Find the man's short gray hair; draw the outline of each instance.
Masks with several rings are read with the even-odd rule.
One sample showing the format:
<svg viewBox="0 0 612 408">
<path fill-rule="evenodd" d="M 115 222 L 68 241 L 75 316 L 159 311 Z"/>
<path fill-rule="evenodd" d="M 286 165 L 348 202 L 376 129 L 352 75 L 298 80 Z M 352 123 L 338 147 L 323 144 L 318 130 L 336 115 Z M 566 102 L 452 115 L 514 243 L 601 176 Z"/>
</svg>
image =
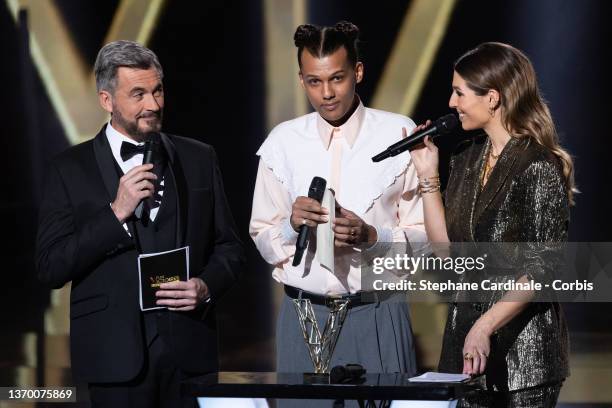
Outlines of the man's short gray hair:
<svg viewBox="0 0 612 408">
<path fill-rule="evenodd" d="M 160 81 L 163 77 L 163 71 L 156 55 L 149 49 L 134 41 L 119 40 L 107 44 L 100 50 L 97 56 L 94 67 L 97 88 L 98 92 L 104 90 L 114 94 L 117 83 L 117 69 L 120 67 L 125 67 L 143 69 L 155 68 L 160 76 Z"/>
</svg>

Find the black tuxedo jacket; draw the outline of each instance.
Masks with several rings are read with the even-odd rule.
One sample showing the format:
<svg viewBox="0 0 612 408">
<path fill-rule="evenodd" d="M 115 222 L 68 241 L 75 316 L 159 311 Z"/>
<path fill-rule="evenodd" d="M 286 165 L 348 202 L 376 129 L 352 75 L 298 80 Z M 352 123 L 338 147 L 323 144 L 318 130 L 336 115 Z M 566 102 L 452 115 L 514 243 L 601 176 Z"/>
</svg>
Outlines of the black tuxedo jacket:
<svg viewBox="0 0 612 408">
<path fill-rule="evenodd" d="M 118 184 L 116 165 L 103 128 L 94 139 L 73 147 L 53 159 L 48 169 L 40 212 L 37 245 L 37 266 L 40 279 L 54 288 L 59 288 L 71 281 L 71 360 L 74 378 L 86 382 L 123 382 L 134 378 L 143 366 L 145 345 L 138 295 L 137 247 L 115 216 L 110 206 L 116 195 Z M 198 373 L 217 371 L 218 365 L 214 304 L 235 281 L 244 264 L 244 253 L 226 199 L 215 153 L 211 146 L 186 138 L 162 134 L 162 141 L 169 157 L 170 172 L 176 187 L 176 247 L 189 246 L 190 276 L 201 278 L 210 288 L 211 301 L 190 312 L 161 312 L 158 321 L 159 333 L 178 366 L 187 372 Z"/>
</svg>

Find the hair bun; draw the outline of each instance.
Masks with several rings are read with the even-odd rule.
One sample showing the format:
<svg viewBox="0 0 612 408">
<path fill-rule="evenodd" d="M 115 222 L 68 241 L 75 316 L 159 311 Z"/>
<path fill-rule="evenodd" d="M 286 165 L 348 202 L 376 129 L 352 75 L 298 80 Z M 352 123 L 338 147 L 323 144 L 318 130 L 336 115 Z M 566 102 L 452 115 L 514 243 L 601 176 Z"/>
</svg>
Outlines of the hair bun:
<svg viewBox="0 0 612 408">
<path fill-rule="evenodd" d="M 347 36 L 347 37 L 353 41 L 358 39 L 359 35 L 359 29 L 357 26 L 350 22 L 346 21 L 341 21 L 337 23 L 336 23 L 334 27 L 336 31 L 341 32 Z"/>
<path fill-rule="evenodd" d="M 301 47 L 312 41 L 312 38 L 320 33 L 320 28 L 315 26 L 311 24 L 304 24 L 299 26 L 298 26 L 295 32 L 294 37 L 294 42 L 296 47 Z"/>
</svg>

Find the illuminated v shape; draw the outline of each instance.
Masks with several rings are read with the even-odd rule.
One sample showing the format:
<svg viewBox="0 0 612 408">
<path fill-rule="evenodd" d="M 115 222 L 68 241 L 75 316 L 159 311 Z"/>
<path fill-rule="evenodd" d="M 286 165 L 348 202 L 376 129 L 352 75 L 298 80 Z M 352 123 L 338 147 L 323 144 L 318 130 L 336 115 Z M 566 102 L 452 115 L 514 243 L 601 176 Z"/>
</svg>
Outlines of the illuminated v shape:
<svg viewBox="0 0 612 408">
<path fill-rule="evenodd" d="M 73 41 L 65 23 L 53 0 L 5 0 L 16 22 L 20 9 L 26 9 L 28 13 L 31 55 L 49 97 L 70 142 L 76 144 L 93 137 L 107 118 L 107 114 L 100 108 L 96 94 L 95 82 L 92 67 L 86 63 Z M 103 44 L 119 39 L 134 40 L 146 45 L 149 40 L 165 0 L 120 0 L 118 7 Z"/>
</svg>

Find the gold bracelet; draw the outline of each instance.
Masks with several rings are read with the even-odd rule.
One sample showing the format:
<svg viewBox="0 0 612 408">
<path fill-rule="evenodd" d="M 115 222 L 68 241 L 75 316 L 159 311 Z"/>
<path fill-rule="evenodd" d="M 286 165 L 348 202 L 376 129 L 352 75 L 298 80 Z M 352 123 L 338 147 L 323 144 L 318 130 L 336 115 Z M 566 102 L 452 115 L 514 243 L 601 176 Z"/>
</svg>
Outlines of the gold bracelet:
<svg viewBox="0 0 612 408">
<path fill-rule="evenodd" d="M 434 193 L 440 191 L 440 185 L 436 185 L 438 186 L 434 186 L 427 188 L 423 188 L 419 187 L 419 190 L 421 194 Z"/>
<path fill-rule="evenodd" d="M 438 180 L 440 179 L 439 175 L 435 175 L 437 176 L 428 177 L 424 177 L 422 178 L 417 176 L 418 179 L 421 180 Z"/>
<path fill-rule="evenodd" d="M 420 193 L 432 193 L 440 191 L 441 184 L 439 175 L 430 177 L 418 178 L 419 182 L 418 185 Z"/>
</svg>

